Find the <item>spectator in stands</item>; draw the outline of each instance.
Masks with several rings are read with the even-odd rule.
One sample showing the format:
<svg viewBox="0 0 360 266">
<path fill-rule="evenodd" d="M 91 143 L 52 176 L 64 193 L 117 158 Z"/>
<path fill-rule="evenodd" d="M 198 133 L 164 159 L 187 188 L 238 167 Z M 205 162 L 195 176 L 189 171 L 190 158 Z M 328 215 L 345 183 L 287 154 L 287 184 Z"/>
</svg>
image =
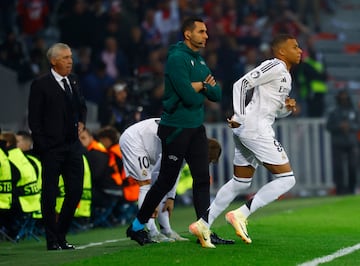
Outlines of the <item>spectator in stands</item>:
<svg viewBox="0 0 360 266">
<path fill-rule="evenodd" d="M 0 2 L 0 39 L 2 39 L 5 37 L 6 33 L 12 30 L 15 23 L 16 7 L 16 2 L 12 0 L 3 0 L 1 1 Z"/>
<path fill-rule="evenodd" d="M 94 27 L 92 30 L 93 34 L 92 36 L 93 40 L 93 44 L 90 47 L 93 54 L 98 54 L 102 47 L 104 42 L 105 36 L 111 36 L 108 31 L 107 29 L 107 25 L 109 21 L 109 10 L 110 6 L 108 2 L 109 1 L 97 0 L 93 0 L 91 5 L 90 10 L 94 17 Z M 115 31 L 115 33 L 117 29 L 116 27 Z"/>
<path fill-rule="evenodd" d="M 98 105 L 98 108 L 106 99 L 106 97 L 112 87 L 115 83 L 115 79 L 106 73 L 106 65 L 103 61 L 99 60 L 95 63 L 94 69 L 85 75 L 81 81 L 84 89 L 84 95 L 85 99 L 89 101 Z"/>
<path fill-rule="evenodd" d="M 36 77 L 44 73 L 39 71 L 44 71 L 44 69 L 40 70 L 41 59 L 42 61 L 43 56 L 44 55 L 40 54 L 38 50 L 31 50 L 29 56 L 29 60 L 22 60 L 22 61 L 17 72 L 18 76 L 18 80 L 20 83 L 24 83 L 31 80 Z"/>
<path fill-rule="evenodd" d="M 47 0 L 17 0 L 17 17 L 19 28 L 20 34 L 22 34 L 25 39 L 25 43 L 29 49 L 32 45 L 33 37 L 38 34 L 46 28 L 49 22 L 49 4 Z"/>
<path fill-rule="evenodd" d="M 125 7 L 125 1 L 113 0 L 111 2 L 108 14 L 109 15 L 108 20 L 112 24 L 114 24 L 110 26 L 114 29 L 111 29 L 112 35 L 106 35 L 105 38 L 109 36 L 115 37 L 117 41 L 118 47 L 123 50 L 124 48 L 129 46 L 130 41 L 131 37 L 131 28 L 139 23 L 137 20 L 137 14 L 132 13 L 130 10 Z"/>
<path fill-rule="evenodd" d="M 300 21 L 296 13 L 294 13 L 286 3 L 286 1 L 273 1 L 274 3 L 270 9 L 272 15 L 274 20 L 272 26 L 272 36 L 281 33 L 287 33 L 292 35 L 301 40 L 302 35 L 311 33 L 310 29 Z"/>
<path fill-rule="evenodd" d="M 333 177 L 337 195 L 350 194 L 354 194 L 356 189 L 357 167 L 358 150 L 357 133 L 360 128 L 360 118 L 358 110 L 354 106 L 352 102 L 348 90 L 340 90 L 336 96 L 336 105 L 327 117 L 326 129 L 331 133 L 332 154 L 333 168 Z"/>
<path fill-rule="evenodd" d="M 140 120 L 140 117 L 136 114 L 139 112 L 136 107 L 132 105 L 129 101 L 127 84 L 123 81 L 119 81 L 112 87 L 107 96 L 104 103 L 101 104 L 99 111 L 99 119 L 101 126 L 113 126 L 121 133 L 130 125 Z"/>
<path fill-rule="evenodd" d="M 21 65 L 25 60 L 26 56 L 25 55 L 26 53 L 22 44 L 19 40 L 15 32 L 16 31 L 10 30 L 12 31 L 7 32 L 5 37 L 1 44 L 0 45 L 0 63 L 18 72 L 21 66 Z"/>
<path fill-rule="evenodd" d="M 179 10 L 181 19 L 182 18 L 196 16 L 200 17 L 203 15 L 202 0 L 194 0 L 190 1 L 186 0 L 178 0 Z"/>
<path fill-rule="evenodd" d="M 320 32 L 321 29 L 320 24 L 320 18 L 321 6 L 322 2 L 326 2 L 325 1 L 317 0 L 300 0 L 298 1 L 297 2 L 298 6 L 297 10 L 299 15 L 299 20 L 303 23 L 309 27 L 313 28 L 316 32 Z"/>
<path fill-rule="evenodd" d="M 130 73 L 135 73 L 135 71 L 137 71 L 139 67 L 144 65 L 147 61 L 147 60 L 149 53 L 149 48 L 145 42 L 145 38 L 143 34 L 143 32 L 139 26 L 133 26 L 131 29 L 131 37 L 130 42 L 128 47 L 125 47 L 125 53 L 127 56 L 128 60 L 127 60 L 129 70 L 128 68 L 124 74 L 128 73 L 127 71 L 130 71 Z"/>
<path fill-rule="evenodd" d="M 82 82 L 85 76 L 94 71 L 94 65 L 92 62 L 92 50 L 88 47 L 82 47 L 78 50 L 77 59 L 77 60 L 74 65 L 74 71 L 77 75 L 79 78 L 80 82 Z"/>
<path fill-rule="evenodd" d="M 58 22 L 58 26 L 60 33 L 60 41 L 66 43 L 70 46 L 73 47 L 74 51 L 82 47 L 87 46 L 92 46 L 93 42 L 95 39 L 93 36 L 93 31 L 95 27 L 94 20 L 95 22 L 94 15 L 89 11 L 89 7 L 85 0 L 76 0 L 74 1 L 63 1 L 59 7 Z"/>
<path fill-rule="evenodd" d="M 164 88 L 163 79 L 162 79 L 155 82 L 154 86 L 151 91 L 148 104 L 149 105 L 145 105 L 143 118 L 160 117 L 161 114 L 163 110 L 162 102 L 162 98 L 164 94 Z"/>
<path fill-rule="evenodd" d="M 158 2 L 158 7 L 155 13 L 154 18 L 154 22 L 156 29 L 160 32 L 161 36 L 162 45 L 167 47 L 169 43 L 179 40 L 177 35 L 180 28 L 179 8 L 176 0 L 165 0 Z"/>
<path fill-rule="evenodd" d="M 105 40 L 103 49 L 100 53 L 99 58 L 105 63 L 106 67 L 106 73 L 114 79 L 125 78 L 129 75 L 129 66 L 128 59 L 124 52 L 118 47 L 118 43 L 115 37 L 107 37 Z"/>
<path fill-rule="evenodd" d="M 45 73 L 48 69 L 49 65 L 46 59 L 46 49 L 47 49 L 46 45 L 46 41 L 44 38 L 40 37 L 34 37 L 33 42 L 33 44 L 29 52 L 30 60 L 29 60 L 31 72 L 32 72 L 34 77 L 39 76 Z"/>
<path fill-rule="evenodd" d="M 154 21 L 155 11 L 154 9 L 147 9 L 146 11 L 144 20 L 141 23 L 141 28 L 143 32 L 145 45 L 146 44 L 148 46 L 149 50 L 153 50 L 158 48 L 162 45 L 161 40 L 161 34 L 157 28 Z"/>
</svg>

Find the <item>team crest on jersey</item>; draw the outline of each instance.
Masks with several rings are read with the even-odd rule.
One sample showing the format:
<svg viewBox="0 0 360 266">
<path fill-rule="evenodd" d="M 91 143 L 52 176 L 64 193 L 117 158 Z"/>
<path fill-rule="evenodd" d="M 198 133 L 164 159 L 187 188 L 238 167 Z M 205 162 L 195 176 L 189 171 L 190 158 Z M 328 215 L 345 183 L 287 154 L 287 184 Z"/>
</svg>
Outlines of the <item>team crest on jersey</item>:
<svg viewBox="0 0 360 266">
<path fill-rule="evenodd" d="M 191 62 L 192 66 L 194 66 L 194 61 L 192 59 Z"/>
<path fill-rule="evenodd" d="M 145 170 L 142 171 L 142 176 L 143 176 L 147 177 L 148 175 L 147 171 Z"/>
<path fill-rule="evenodd" d="M 178 160 L 177 156 L 173 155 L 169 155 L 168 158 L 173 161 L 177 161 Z"/>
<path fill-rule="evenodd" d="M 259 77 L 260 76 L 260 72 L 258 71 L 253 71 L 250 75 L 251 77 L 255 79 Z"/>
</svg>

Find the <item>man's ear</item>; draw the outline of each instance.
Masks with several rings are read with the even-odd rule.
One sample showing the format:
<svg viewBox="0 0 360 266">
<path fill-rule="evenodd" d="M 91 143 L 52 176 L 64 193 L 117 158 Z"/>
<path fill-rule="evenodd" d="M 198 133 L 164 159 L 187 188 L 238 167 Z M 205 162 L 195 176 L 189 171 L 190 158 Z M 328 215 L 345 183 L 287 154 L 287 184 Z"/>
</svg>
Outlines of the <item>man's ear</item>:
<svg viewBox="0 0 360 266">
<path fill-rule="evenodd" d="M 184 36 L 186 40 L 189 40 L 191 35 L 190 32 L 191 31 L 185 31 Z"/>
<path fill-rule="evenodd" d="M 55 66 L 56 64 L 56 59 L 55 58 L 51 58 L 50 61 L 51 66 Z"/>
</svg>

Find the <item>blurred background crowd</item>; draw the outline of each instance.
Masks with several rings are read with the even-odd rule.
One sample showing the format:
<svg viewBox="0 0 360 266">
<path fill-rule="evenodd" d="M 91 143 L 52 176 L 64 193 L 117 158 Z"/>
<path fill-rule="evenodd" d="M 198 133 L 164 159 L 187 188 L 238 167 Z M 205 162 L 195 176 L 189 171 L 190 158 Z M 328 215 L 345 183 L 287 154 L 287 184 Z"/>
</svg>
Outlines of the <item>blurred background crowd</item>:
<svg viewBox="0 0 360 266">
<path fill-rule="evenodd" d="M 185 17 L 194 15 L 203 18 L 207 25 L 209 37 L 207 47 L 202 53 L 223 90 L 223 100 L 221 104 L 207 103 L 207 122 L 222 122 L 232 114 L 231 96 L 233 82 L 266 58 L 271 57 L 269 42 L 274 34 L 281 32 L 291 33 L 297 38 L 304 52 L 304 57 L 309 59 L 306 66 L 296 69 L 294 93 L 304 107 L 299 110 L 299 116 L 322 116 L 325 108 L 318 103 L 326 92 L 326 85 L 314 92 L 310 90 L 308 84 L 315 79 L 321 83 L 326 81 L 326 73 L 323 66 L 318 67 L 319 55 L 313 44 L 321 30 L 321 15 L 335 12 L 335 0 L 246 0 L 242 1 L 230 0 L 162 0 L 65 0 L 2 0 L 0 4 L 0 17 L 1 21 L 0 34 L 0 64 L 17 71 L 19 82 L 27 82 L 49 69 L 45 56 L 48 45 L 59 41 L 69 44 L 74 53 L 74 72 L 79 76 L 86 99 L 96 112 L 96 121 L 101 126 L 112 124 L 121 132 L 128 125 L 141 118 L 159 116 L 161 112 L 161 98 L 163 91 L 163 69 L 168 45 L 181 40 L 180 24 Z"/>
</svg>

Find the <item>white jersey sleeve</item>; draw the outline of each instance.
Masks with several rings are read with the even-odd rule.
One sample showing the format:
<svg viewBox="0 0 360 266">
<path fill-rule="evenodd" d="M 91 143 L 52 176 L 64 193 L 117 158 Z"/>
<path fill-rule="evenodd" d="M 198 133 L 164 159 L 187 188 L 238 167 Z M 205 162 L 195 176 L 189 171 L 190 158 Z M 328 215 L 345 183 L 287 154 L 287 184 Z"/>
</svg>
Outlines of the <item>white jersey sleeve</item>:
<svg viewBox="0 0 360 266">
<path fill-rule="evenodd" d="M 245 103 L 246 95 L 247 90 L 251 89 L 259 85 L 269 83 L 273 79 L 277 79 L 276 73 L 274 73 L 274 69 L 276 72 L 276 66 L 282 63 L 276 59 L 267 60 L 251 71 L 246 74 L 233 84 L 233 103 L 234 113 L 233 120 L 241 124 L 244 122 L 246 113 Z"/>
<path fill-rule="evenodd" d="M 273 136 L 274 132 L 272 126 L 276 118 L 283 117 L 291 113 L 286 110 L 285 101 L 291 90 L 291 76 L 284 62 L 278 59 L 274 59 L 265 61 L 253 70 L 247 73 L 234 84 L 233 93 L 234 114 L 233 119 L 241 125 L 233 130 L 236 135 L 248 138 L 255 138 L 259 135 L 266 136 Z M 245 107 L 245 101 L 246 91 L 251 88 L 255 88 L 250 102 Z"/>
</svg>

